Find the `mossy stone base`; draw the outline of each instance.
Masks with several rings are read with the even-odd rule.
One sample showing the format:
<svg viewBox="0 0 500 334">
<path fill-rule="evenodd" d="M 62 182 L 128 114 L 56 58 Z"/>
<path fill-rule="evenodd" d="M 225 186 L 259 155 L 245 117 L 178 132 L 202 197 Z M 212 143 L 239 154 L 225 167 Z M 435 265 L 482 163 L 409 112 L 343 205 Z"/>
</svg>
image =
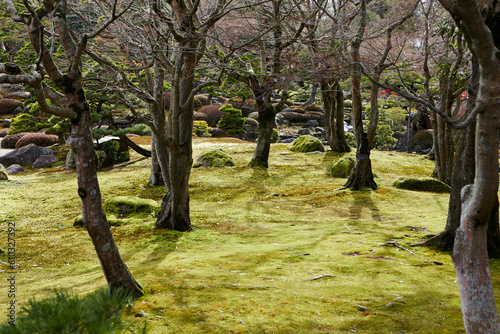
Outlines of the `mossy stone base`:
<svg viewBox="0 0 500 334">
<path fill-rule="evenodd" d="M 194 168 L 203 167 L 230 167 L 235 166 L 235 162 L 233 158 L 227 153 L 221 150 L 213 150 L 204 154 L 198 158 L 196 162 L 193 166 Z"/>
<path fill-rule="evenodd" d="M 313 137 L 309 135 L 303 135 L 294 140 L 292 143 L 287 146 L 287 149 L 294 152 L 310 152 L 317 151 L 324 152 L 325 150 L 324 146 L 318 138 Z"/>
<path fill-rule="evenodd" d="M 354 158 L 349 156 L 347 156 L 340 159 L 335 163 L 327 167 L 327 172 L 328 176 L 336 178 L 345 178 L 349 177 L 352 173 L 354 168 L 355 162 Z"/>
<path fill-rule="evenodd" d="M 427 178 L 421 178 L 399 177 L 392 185 L 397 188 L 400 189 L 419 191 L 423 191 L 439 193 L 448 193 L 452 190 L 450 186 L 438 180 L 429 177 Z"/>
</svg>

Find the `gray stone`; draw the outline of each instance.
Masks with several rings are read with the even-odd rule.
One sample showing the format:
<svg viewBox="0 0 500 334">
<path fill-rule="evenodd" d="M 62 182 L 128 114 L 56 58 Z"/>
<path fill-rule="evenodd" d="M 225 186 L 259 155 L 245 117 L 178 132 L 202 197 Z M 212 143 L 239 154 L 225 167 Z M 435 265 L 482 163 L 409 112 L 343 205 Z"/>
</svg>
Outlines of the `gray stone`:
<svg viewBox="0 0 500 334">
<path fill-rule="evenodd" d="M 33 167 L 33 168 L 38 169 L 46 167 L 58 161 L 57 157 L 56 157 L 53 155 L 42 155 L 34 162 Z"/>
<path fill-rule="evenodd" d="M 304 128 L 302 128 L 298 130 L 298 134 L 301 135 L 310 135 L 311 133 L 308 129 Z"/>
<path fill-rule="evenodd" d="M 72 150 L 71 150 L 67 153 L 66 160 L 66 169 L 75 169 L 76 167 L 75 161 L 74 154 Z"/>
<path fill-rule="evenodd" d="M 32 165 L 40 156 L 45 155 L 54 155 L 50 148 L 38 146 L 34 144 L 30 144 L 28 145 L 0 156 L 0 163 L 9 166 L 13 164 L 26 165 Z"/>
<path fill-rule="evenodd" d="M 0 180 L 8 180 L 8 174 L 5 168 L 1 163 L 0 165 Z"/>
<path fill-rule="evenodd" d="M 7 168 L 6 169 L 8 175 L 13 175 L 18 173 L 22 173 L 26 171 L 24 169 L 21 165 L 17 164 L 12 164 L 14 165 L 11 165 Z"/>
</svg>

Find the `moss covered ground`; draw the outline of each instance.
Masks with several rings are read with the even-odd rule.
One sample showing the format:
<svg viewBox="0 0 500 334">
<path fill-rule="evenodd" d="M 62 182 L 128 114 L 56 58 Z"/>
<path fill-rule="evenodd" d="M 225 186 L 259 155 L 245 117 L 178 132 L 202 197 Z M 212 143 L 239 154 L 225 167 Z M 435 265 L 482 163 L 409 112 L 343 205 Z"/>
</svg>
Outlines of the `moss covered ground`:
<svg viewBox="0 0 500 334">
<path fill-rule="evenodd" d="M 400 176 L 426 177 L 432 173 L 433 163 L 420 156 L 387 152 L 373 152 L 371 158 L 379 190 L 355 192 L 341 189 L 345 179 L 329 178 L 325 167 L 342 156 L 331 153 L 292 153 L 282 144 L 272 144 L 269 170 L 247 168 L 255 145 L 234 139 L 194 138 L 194 158 L 211 149 L 222 149 L 235 158 L 236 166 L 230 169 L 197 168 L 192 170 L 190 187 L 192 224 L 196 227 L 195 232 L 184 233 L 155 229 L 153 216 L 131 224 L 111 228 L 125 261 L 136 279 L 143 285 L 145 294 L 125 311 L 125 319 L 136 327 L 147 321 L 150 333 L 463 333 L 458 287 L 450 254 L 427 248 L 413 248 L 409 246 L 430 233 L 438 233 L 444 228 L 449 195 L 426 192 L 405 191 L 389 186 Z M 32 297 L 41 298 L 53 295 L 54 288 L 83 295 L 106 285 L 99 263 L 88 235 L 84 229 L 73 227 L 73 219 L 81 213 L 75 173 L 58 168 L 10 176 L 10 181 L 0 181 L 0 232 L 3 236 L 0 248 L 6 251 L 8 223 L 16 225 L 17 305 L 21 308 Z M 135 196 L 161 202 L 165 189 L 148 185 L 149 161 L 132 154 L 132 161 L 99 172 L 103 200 L 118 196 Z M 495 290 L 500 291 L 500 261 L 492 260 L 491 269 Z M 1 321 L 6 320 L 7 284 L 0 290 Z M 8 270 L 6 253 L 0 255 L 4 278 Z"/>
</svg>

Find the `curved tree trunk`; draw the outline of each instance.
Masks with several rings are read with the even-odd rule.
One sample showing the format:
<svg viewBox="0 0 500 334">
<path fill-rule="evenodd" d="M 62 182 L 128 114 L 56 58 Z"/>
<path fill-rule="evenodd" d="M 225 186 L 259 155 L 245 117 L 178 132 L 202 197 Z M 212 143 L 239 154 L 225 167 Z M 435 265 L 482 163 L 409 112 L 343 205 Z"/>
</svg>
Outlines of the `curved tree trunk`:
<svg viewBox="0 0 500 334">
<path fill-rule="evenodd" d="M 374 180 L 372 170 L 370 156 L 370 151 L 368 146 L 368 142 L 366 133 L 363 134 L 361 145 L 358 145 L 358 152 L 356 156 L 356 160 L 353 172 L 346 183 L 345 183 L 344 187 L 351 188 L 355 190 L 359 190 L 362 188 L 370 188 L 374 190 L 377 189 L 377 185 Z"/>
<path fill-rule="evenodd" d="M 123 288 L 130 291 L 137 296 L 142 295 L 141 289 L 133 278 L 121 257 L 114 240 L 102 206 L 100 189 L 97 177 L 97 163 L 90 128 L 91 122 L 90 111 L 85 101 L 79 101 L 80 109 L 75 103 L 73 107 L 79 116 L 79 118 L 72 122 L 71 130 L 71 147 L 74 152 L 78 185 L 78 193 L 82 201 L 82 219 L 93 243 L 110 290 L 118 288 Z M 82 94 L 78 94 L 80 98 L 85 96 Z"/>
<path fill-rule="evenodd" d="M 350 148 L 347 143 L 344 130 L 344 124 L 343 95 L 337 82 L 330 84 L 323 82 L 321 85 L 321 89 L 322 97 L 325 109 L 325 122 L 326 138 L 332 150 L 333 151 L 341 153 L 350 151 Z"/>
</svg>

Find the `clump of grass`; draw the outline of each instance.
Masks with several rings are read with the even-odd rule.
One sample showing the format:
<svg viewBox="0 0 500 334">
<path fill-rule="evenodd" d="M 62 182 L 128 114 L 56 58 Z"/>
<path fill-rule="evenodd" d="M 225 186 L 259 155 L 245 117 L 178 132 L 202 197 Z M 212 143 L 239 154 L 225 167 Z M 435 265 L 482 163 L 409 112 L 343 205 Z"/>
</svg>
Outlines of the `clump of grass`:
<svg viewBox="0 0 500 334">
<path fill-rule="evenodd" d="M 24 314 L 15 320 L 15 325 L 4 324 L 0 326 L 0 332 L 6 334 L 51 333 L 91 333 L 100 334 L 129 332 L 130 326 L 123 321 L 122 316 L 123 308 L 131 302 L 131 296 L 124 291 L 117 289 L 112 294 L 103 288 L 95 292 L 82 297 L 56 290 L 54 296 L 39 300 L 30 299 L 27 306 L 23 308 Z"/>
</svg>

